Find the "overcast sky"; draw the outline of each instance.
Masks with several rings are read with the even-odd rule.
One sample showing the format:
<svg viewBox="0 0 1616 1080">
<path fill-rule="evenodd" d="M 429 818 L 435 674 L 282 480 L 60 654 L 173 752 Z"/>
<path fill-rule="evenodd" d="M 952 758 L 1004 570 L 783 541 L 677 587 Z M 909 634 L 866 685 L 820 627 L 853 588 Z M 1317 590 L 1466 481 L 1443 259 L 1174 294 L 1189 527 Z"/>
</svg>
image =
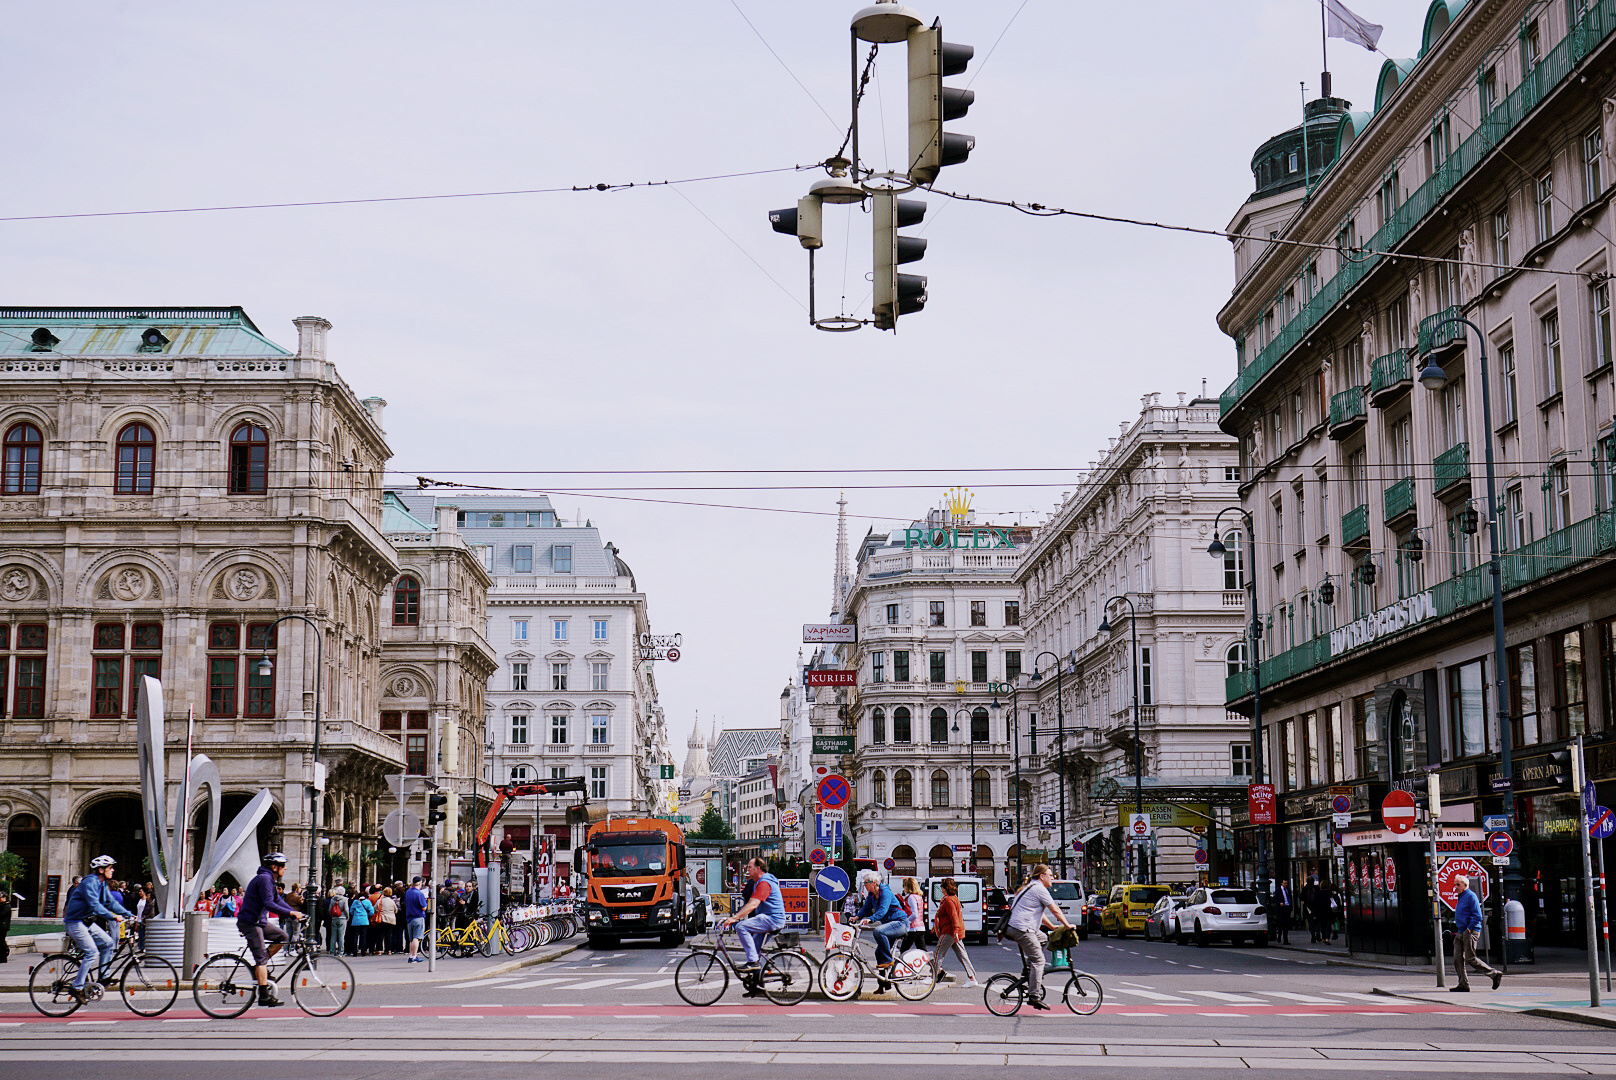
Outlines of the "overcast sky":
<svg viewBox="0 0 1616 1080">
<path fill-rule="evenodd" d="M 271 339 L 295 348 L 294 316 L 316 313 L 334 322 L 329 355 L 358 394 L 384 396 L 395 473 L 562 491 L 625 486 L 819 485 L 824 489 L 614 493 L 828 515 L 672 505 L 558 493 L 557 508 L 596 521 L 638 574 L 657 632 L 685 635 L 684 659 L 656 672 L 679 759 L 695 713 L 730 727 L 772 723 L 799 648 L 799 624 L 828 614 L 837 492 L 845 484 L 854 537 L 921 514 L 954 482 L 973 487 L 979 516 L 1034 521 L 1071 488 L 1071 475 L 978 470 L 1085 466 L 1148 392 L 1219 392 L 1234 375 L 1233 347 L 1213 323 L 1233 278 L 1227 241 L 926 198 L 930 304 L 891 333 L 824 334 L 806 325 L 806 254 L 765 220 L 824 173 L 780 173 L 670 187 L 343 206 L 0 223 L 0 284 L 7 305 L 242 305 Z M 835 152 L 848 116 L 848 2 L 414 3 L 26 2 L 8 4 L 0 82 L 14 134 L 2 216 L 489 191 L 688 178 L 814 163 Z M 1320 18 L 1315 0 L 1164 0 L 1154 3 L 979 0 L 919 6 L 977 54 L 965 76 L 978 100 L 950 129 L 977 136 L 970 162 L 943 171 L 938 188 L 1197 226 L 1224 227 L 1250 191 L 1252 150 L 1300 118 L 1302 82 L 1317 96 Z M 829 208 L 819 305 L 867 313 L 868 216 Z M 865 159 L 880 168 L 903 157 L 901 46 L 889 46 L 866 101 Z M 1353 0 L 1354 11 L 1387 27 L 1381 48 L 1395 57 L 1417 54 L 1425 3 Z M 1369 109 L 1381 56 L 1332 40 L 1335 93 Z M 697 477 L 557 476 L 558 470 L 715 469 Z M 841 469 L 819 475 L 735 475 L 743 469 Z M 944 470 L 854 475 L 851 469 Z"/>
</svg>

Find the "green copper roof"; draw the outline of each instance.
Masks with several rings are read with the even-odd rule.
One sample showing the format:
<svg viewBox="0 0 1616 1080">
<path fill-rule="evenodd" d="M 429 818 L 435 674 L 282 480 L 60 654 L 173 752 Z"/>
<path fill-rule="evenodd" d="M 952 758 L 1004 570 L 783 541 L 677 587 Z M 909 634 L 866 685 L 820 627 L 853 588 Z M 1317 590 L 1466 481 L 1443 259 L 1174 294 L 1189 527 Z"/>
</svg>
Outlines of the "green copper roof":
<svg viewBox="0 0 1616 1080">
<path fill-rule="evenodd" d="M 381 531 L 385 534 L 416 532 L 431 533 L 436 531 L 435 526 L 424 522 L 412 514 L 393 491 L 384 492 Z"/>
<path fill-rule="evenodd" d="M 111 356 L 154 354 L 172 357 L 287 357 L 293 352 L 266 339 L 240 307 L 204 308 L 148 308 L 0 307 L 0 355 Z M 148 330 L 156 330 L 163 340 L 148 345 L 142 338 Z"/>
</svg>

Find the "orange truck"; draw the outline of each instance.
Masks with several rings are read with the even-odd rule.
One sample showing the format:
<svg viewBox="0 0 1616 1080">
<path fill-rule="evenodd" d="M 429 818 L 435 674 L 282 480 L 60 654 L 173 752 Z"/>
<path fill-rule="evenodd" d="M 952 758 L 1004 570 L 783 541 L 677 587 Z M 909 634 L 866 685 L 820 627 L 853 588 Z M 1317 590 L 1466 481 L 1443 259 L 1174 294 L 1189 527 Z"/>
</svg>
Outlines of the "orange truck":
<svg viewBox="0 0 1616 1080">
<path fill-rule="evenodd" d="M 618 818 L 596 823 L 589 828 L 585 844 L 574 852 L 575 870 L 587 874 L 587 887 L 582 907 L 588 944 L 593 948 L 613 948 L 625 937 L 659 936 L 663 945 L 679 945 L 694 928 L 695 913 L 689 903 L 684 836 L 677 823 L 654 818 Z"/>
</svg>

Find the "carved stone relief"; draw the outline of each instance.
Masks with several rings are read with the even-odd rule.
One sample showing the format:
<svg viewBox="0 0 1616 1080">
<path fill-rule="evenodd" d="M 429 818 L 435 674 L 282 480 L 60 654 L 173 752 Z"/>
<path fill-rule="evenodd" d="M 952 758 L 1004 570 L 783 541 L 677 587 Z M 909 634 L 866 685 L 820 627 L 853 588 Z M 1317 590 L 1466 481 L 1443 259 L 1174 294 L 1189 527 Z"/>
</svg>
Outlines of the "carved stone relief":
<svg viewBox="0 0 1616 1080">
<path fill-rule="evenodd" d="M 30 599 L 34 596 L 36 588 L 36 579 L 32 572 L 20 566 L 7 566 L 0 574 L 0 599 L 11 602 L 17 602 Z"/>
</svg>

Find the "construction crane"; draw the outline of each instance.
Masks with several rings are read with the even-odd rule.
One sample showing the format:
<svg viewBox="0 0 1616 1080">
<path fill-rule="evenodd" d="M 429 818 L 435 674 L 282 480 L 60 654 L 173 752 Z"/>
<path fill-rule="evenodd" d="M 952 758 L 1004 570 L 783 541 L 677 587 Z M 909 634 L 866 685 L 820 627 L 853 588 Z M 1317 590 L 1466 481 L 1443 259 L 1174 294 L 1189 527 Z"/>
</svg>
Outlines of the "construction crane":
<svg viewBox="0 0 1616 1080">
<path fill-rule="evenodd" d="M 544 783 L 527 783 L 496 786 L 496 796 L 475 834 L 478 867 L 487 867 L 490 851 L 489 843 L 494 827 L 510 806 L 511 800 L 529 796 L 557 796 L 572 793 L 581 795 L 579 806 L 586 804 L 588 799 L 587 780 L 581 776 L 554 779 Z"/>
</svg>

